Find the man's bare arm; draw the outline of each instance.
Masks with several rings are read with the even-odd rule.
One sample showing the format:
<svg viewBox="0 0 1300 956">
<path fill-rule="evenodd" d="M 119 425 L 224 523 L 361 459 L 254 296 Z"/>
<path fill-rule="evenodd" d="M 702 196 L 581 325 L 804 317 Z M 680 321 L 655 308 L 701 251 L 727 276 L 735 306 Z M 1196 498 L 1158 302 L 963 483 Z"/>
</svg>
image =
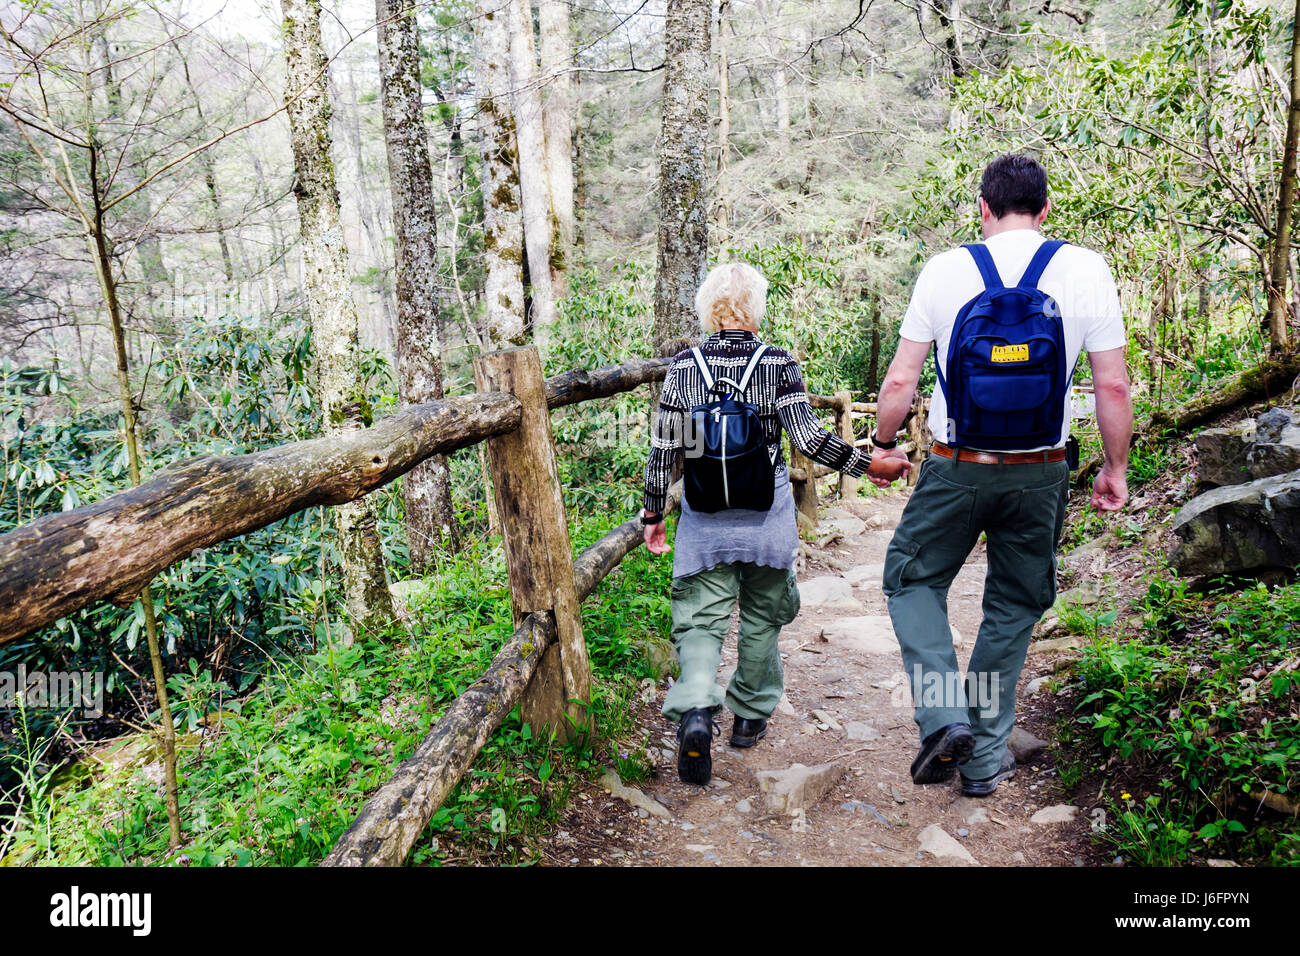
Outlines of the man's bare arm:
<svg viewBox="0 0 1300 956">
<path fill-rule="evenodd" d="M 1092 504 L 1101 510 L 1116 511 L 1122 508 L 1128 497 L 1126 474 L 1134 419 L 1129 382 L 1123 347 L 1089 354 L 1092 370 L 1098 423 L 1103 443 L 1105 462 L 1094 483 Z"/>
<path fill-rule="evenodd" d="M 930 352 L 931 344 L 901 338 L 898 349 L 882 384 L 878 398 L 876 433 L 884 441 L 891 440 L 902 425 L 911 407 L 921 370 Z"/>
</svg>

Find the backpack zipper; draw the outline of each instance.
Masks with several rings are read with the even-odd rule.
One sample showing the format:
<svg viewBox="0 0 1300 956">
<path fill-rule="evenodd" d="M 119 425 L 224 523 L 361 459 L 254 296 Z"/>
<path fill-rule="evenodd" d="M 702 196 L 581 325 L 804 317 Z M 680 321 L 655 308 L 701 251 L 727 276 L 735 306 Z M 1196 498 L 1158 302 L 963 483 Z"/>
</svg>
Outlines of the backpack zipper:
<svg viewBox="0 0 1300 956">
<path fill-rule="evenodd" d="M 721 456 L 721 464 L 725 507 L 730 508 L 728 475 L 727 470 L 727 429 L 723 428 L 722 433 Z M 719 419 L 720 413 L 715 410 L 715 422 Z"/>
</svg>

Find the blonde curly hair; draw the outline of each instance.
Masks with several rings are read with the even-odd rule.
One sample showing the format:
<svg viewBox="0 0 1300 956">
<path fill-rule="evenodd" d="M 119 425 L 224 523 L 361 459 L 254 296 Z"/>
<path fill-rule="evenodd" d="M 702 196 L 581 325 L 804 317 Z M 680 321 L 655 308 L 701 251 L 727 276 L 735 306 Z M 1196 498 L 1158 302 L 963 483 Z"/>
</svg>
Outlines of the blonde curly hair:
<svg viewBox="0 0 1300 956">
<path fill-rule="evenodd" d="M 720 264 L 711 270 L 697 292 L 695 299 L 695 310 L 705 333 L 711 334 L 726 326 L 743 326 L 756 333 L 765 311 L 765 297 L 769 282 L 753 267 L 745 262 Z"/>
</svg>

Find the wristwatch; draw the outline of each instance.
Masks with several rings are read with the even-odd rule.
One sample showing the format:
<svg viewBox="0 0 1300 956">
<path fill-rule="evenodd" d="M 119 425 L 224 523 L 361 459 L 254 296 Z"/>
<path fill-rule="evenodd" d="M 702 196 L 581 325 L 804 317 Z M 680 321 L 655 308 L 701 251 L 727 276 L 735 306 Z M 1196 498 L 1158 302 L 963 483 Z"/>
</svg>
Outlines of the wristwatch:
<svg viewBox="0 0 1300 956">
<path fill-rule="evenodd" d="M 895 449 L 898 443 L 897 437 L 890 441 L 883 441 L 878 437 L 877 433 L 873 431 L 871 440 L 874 447 L 884 450 Z"/>
<path fill-rule="evenodd" d="M 662 514 L 648 515 L 642 515 L 640 520 L 643 527 L 661 523 L 664 519 L 664 515 Z"/>
</svg>

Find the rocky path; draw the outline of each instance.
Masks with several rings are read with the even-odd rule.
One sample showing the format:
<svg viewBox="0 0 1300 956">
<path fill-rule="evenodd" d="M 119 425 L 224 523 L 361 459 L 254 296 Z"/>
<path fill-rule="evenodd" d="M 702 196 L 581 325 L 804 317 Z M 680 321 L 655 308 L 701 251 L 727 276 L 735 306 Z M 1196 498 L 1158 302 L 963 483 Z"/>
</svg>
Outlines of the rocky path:
<svg viewBox="0 0 1300 956">
<path fill-rule="evenodd" d="M 675 727 L 659 715 L 663 690 L 640 713 L 657 771 L 650 779 L 628 789 L 608 772 L 602 786 L 577 793 L 547 853 L 549 863 L 563 865 L 1082 865 L 1090 857 L 1086 819 L 1061 804 L 1051 747 L 1023 760 L 1018 775 L 982 801 L 961 797 L 956 783 L 919 787 L 912 784 L 908 770 L 919 743 L 899 654 L 879 585 L 885 551 L 906 499 L 904 491 L 852 502 L 826 513 L 820 529 L 842 532 L 840 540 L 812 550 L 800 577 L 803 609 L 781 638 L 787 692 L 765 739 L 748 751 L 726 746 L 733 715 L 725 711 L 718 716 L 725 735 L 713 743 L 714 777 L 706 788 L 680 783 L 675 770 Z M 950 618 L 963 665 L 978 628 L 985 562 L 982 544 L 974 551 L 950 591 Z M 1022 680 L 1018 721 L 1035 727 L 1036 697 L 1025 686 L 1034 686 L 1040 703 L 1052 686 L 1039 678 L 1051 675 L 1051 657 L 1031 651 Z M 724 653 L 721 682 L 735 665 L 735 619 Z M 1047 746 L 1031 737 L 1029 748 Z"/>
</svg>

